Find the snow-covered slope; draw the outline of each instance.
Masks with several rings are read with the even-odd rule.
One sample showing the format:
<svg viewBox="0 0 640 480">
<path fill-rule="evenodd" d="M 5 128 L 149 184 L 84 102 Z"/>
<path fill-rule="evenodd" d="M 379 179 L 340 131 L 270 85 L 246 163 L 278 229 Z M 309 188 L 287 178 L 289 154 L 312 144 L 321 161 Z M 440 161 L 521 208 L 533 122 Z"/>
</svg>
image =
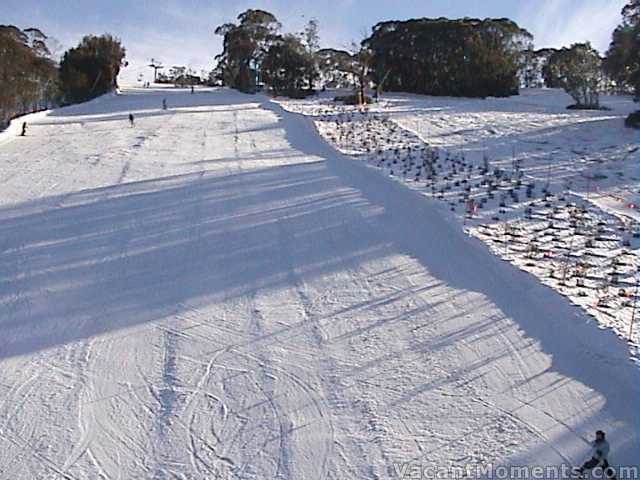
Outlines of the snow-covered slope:
<svg viewBox="0 0 640 480">
<path fill-rule="evenodd" d="M 132 90 L 30 120 L 29 135 L 0 145 L 0 479 L 60 478 L 325 479 L 402 478 L 419 464 L 453 467 L 578 464 L 588 451 L 585 441 L 597 427 L 608 431 L 614 464 L 633 464 L 640 456 L 637 409 L 640 399 L 640 375 L 628 360 L 626 344 L 530 276 L 491 255 L 478 240 L 467 237 L 445 211 L 414 192 L 339 154 L 321 139 L 307 118 L 287 112 L 265 98 L 226 91 Z M 164 97 L 171 109 L 160 109 Z M 135 127 L 126 119 L 133 112 Z"/>
<path fill-rule="evenodd" d="M 530 273 L 594 317 L 602 328 L 611 328 L 622 338 L 628 340 L 632 357 L 640 364 L 640 329 L 632 329 L 640 263 L 640 153 L 637 132 L 623 127 L 625 116 L 636 107 L 630 96 L 605 96 L 602 101 L 610 108 L 603 111 L 570 111 L 565 108 L 571 98 L 561 90 L 533 89 L 511 98 L 485 99 L 453 98 L 400 94 L 386 96 L 381 102 L 362 110 L 334 102 L 329 93 L 300 100 L 278 100 L 285 109 L 312 117 L 319 133 L 338 149 L 425 196 L 445 202 L 448 209 L 469 234 L 481 239 L 497 255 Z"/>
</svg>

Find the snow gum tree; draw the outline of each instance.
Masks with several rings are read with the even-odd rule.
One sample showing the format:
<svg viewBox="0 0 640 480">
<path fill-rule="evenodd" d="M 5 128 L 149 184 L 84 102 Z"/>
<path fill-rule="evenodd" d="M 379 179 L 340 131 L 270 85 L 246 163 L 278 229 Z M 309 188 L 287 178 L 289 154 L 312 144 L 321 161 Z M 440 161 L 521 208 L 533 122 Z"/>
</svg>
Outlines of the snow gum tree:
<svg viewBox="0 0 640 480">
<path fill-rule="evenodd" d="M 319 50 L 317 53 L 320 69 L 325 80 L 338 86 L 344 82 L 348 83 L 353 87 L 358 98 L 362 101 L 365 96 L 365 90 L 370 80 L 370 76 L 372 57 L 371 51 L 365 47 L 360 47 L 354 43 L 350 52 L 343 50 L 332 49 L 328 48 Z"/>
<path fill-rule="evenodd" d="M 330 87 L 341 88 L 353 83 L 353 79 L 350 70 L 351 55 L 348 51 L 329 48 L 324 48 L 316 51 L 316 56 L 321 77 L 323 83 Z"/>
<path fill-rule="evenodd" d="M 64 54 L 60 67 L 60 81 L 64 103 L 73 103 L 85 101 L 110 91 L 117 87 L 117 78 L 125 57 L 125 50 L 120 41 L 109 34 L 98 36 L 90 35 L 84 37 L 78 46 L 69 50 Z"/>
<path fill-rule="evenodd" d="M 223 44 L 223 52 L 216 57 L 219 67 L 222 71 L 223 79 L 225 84 L 242 91 L 248 92 L 255 89 L 257 81 L 256 75 L 260 70 L 263 59 L 270 47 L 278 38 L 278 32 L 281 26 L 274 15 L 264 10 L 250 9 L 237 16 L 238 24 L 230 23 L 220 25 L 215 29 L 215 33 L 224 37 Z"/>
<path fill-rule="evenodd" d="M 558 84 L 576 101 L 575 108 L 595 109 L 599 108 L 599 94 L 603 85 L 603 79 L 602 60 L 596 50 L 588 42 L 575 44 L 568 48 L 564 48 L 555 52 L 550 58 L 548 67 L 553 77 L 557 79 Z"/>
<path fill-rule="evenodd" d="M 297 36 L 290 34 L 277 39 L 269 48 L 261 64 L 263 80 L 270 86 L 276 95 L 282 94 L 293 97 L 301 95 L 309 79 L 309 73 L 315 70 L 313 58 L 309 56 L 306 47 Z"/>
<path fill-rule="evenodd" d="M 632 90 L 635 94 L 636 98 L 640 98 L 640 0 L 631 0 L 622 10 L 623 22 L 613 31 L 612 40 L 606 55 L 604 66 L 606 72 L 616 83 L 620 90 Z"/>
<path fill-rule="evenodd" d="M 316 82 L 319 76 L 317 52 L 320 48 L 319 25 L 317 19 L 311 19 L 307 24 L 302 35 L 304 39 L 304 43 L 306 48 L 307 64 L 306 75 L 309 89 L 313 89 Z"/>
<path fill-rule="evenodd" d="M 377 85 L 383 82 L 386 90 L 436 95 L 480 97 L 493 96 L 506 96 L 518 93 L 519 81 L 518 73 L 521 69 L 525 52 L 532 49 L 532 35 L 509 19 L 486 19 L 482 20 L 466 18 L 458 20 L 421 18 L 404 21 L 389 21 L 378 23 L 373 27 L 371 36 L 361 43 L 371 54 L 371 77 Z"/>
<path fill-rule="evenodd" d="M 40 30 L 33 28 L 23 30 L 11 25 L 0 25 L 0 128 L 4 127 L 11 118 L 17 115 L 50 107 L 57 101 L 58 93 L 58 75 L 57 66 L 49 47 L 49 39 Z"/>
</svg>

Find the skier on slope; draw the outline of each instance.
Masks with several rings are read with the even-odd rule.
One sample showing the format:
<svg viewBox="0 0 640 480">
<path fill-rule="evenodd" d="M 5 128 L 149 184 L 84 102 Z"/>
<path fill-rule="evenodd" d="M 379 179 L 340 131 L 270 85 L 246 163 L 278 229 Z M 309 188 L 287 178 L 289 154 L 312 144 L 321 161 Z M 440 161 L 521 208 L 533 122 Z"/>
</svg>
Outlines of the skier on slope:
<svg viewBox="0 0 640 480">
<path fill-rule="evenodd" d="M 163 110 L 167 110 L 167 101 L 165 97 L 162 101 L 162 108 Z"/>
<path fill-rule="evenodd" d="M 22 128 L 20 136 L 26 136 L 27 127 L 27 123 L 25 122 L 22 123 Z"/>
<path fill-rule="evenodd" d="M 135 123 L 134 117 L 132 113 L 130 113 L 129 116 L 128 116 L 131 127 L 134 127 L 134 123 Z"/>
<path fill-rule="evenodd" d="M 592 449 L 591 452 L 591 458 L 582 465 L 583 466 L 576 470 L 580 477 L 580 478 L 584 478 L 585 472 L 589 472 L 599 466 L 602 468 L 606 478 L 615 479 L 615 473 L 608 463 L 607 457 L 609 453 L 610 447 L 605 438 L 605 432 L 599 429 L 596 433 L 596 438 L 591 444 Z"/>
</svg>

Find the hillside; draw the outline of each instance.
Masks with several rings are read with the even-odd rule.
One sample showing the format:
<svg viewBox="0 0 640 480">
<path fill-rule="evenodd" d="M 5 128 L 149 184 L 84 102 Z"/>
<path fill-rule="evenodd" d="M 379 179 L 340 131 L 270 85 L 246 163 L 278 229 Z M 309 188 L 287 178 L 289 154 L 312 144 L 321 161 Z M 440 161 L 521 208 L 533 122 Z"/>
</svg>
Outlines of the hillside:
<svg viewBox="0 0 640 480">
<path fill-rule="evenodd" d="M 0 149 L 0 478 L 109 478 L 340 479 L 403 478 L 418 465 L 469 469 L 524 465 L 576 465 L 585 459 L 594 430 L 607 430 L 613 465 L 635 465 L 640 455 L 637 409 L 640 399 L 640 371 L 629 359 L 629 344 L 534 277 L 495 255 L 478 239 L 468 235 L 445 206 L 362 161 L 346 156 L 319 135 L 311 119 L 261 95 L 248 96 L 225 89 L 125 89 L 122 93 L 28 118 L 28 136 L 2 135 Z M 436 135 L 416 110 L 398 121 L 426 138 Z M 415 100 L 398 98 L 390 109 Z"/>
</svg>

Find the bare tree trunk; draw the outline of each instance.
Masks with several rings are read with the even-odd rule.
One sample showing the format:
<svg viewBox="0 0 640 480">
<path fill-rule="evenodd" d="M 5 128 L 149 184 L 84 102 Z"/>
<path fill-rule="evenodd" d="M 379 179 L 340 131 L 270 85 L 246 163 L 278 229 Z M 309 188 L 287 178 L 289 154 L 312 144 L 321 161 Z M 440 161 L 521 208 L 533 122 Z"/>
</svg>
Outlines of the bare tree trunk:
<svg viewBox="0 0 640 480">
<path fill-rule="evenodd" d="M 359 72 L 359 105 L 363 105 L 366 103 L 365 98 L 365 88 L 366 76 L 365 67 L 363 66 Z"/>
<path fill-rule="evenodd" d="M 379 99 L 382 94 L 384 82 L 385 82 L 389 75 L 391 70 L 387 70 L 383 76 L 383 77 L 376 87 L 376 97 Z"/>
</svg>

